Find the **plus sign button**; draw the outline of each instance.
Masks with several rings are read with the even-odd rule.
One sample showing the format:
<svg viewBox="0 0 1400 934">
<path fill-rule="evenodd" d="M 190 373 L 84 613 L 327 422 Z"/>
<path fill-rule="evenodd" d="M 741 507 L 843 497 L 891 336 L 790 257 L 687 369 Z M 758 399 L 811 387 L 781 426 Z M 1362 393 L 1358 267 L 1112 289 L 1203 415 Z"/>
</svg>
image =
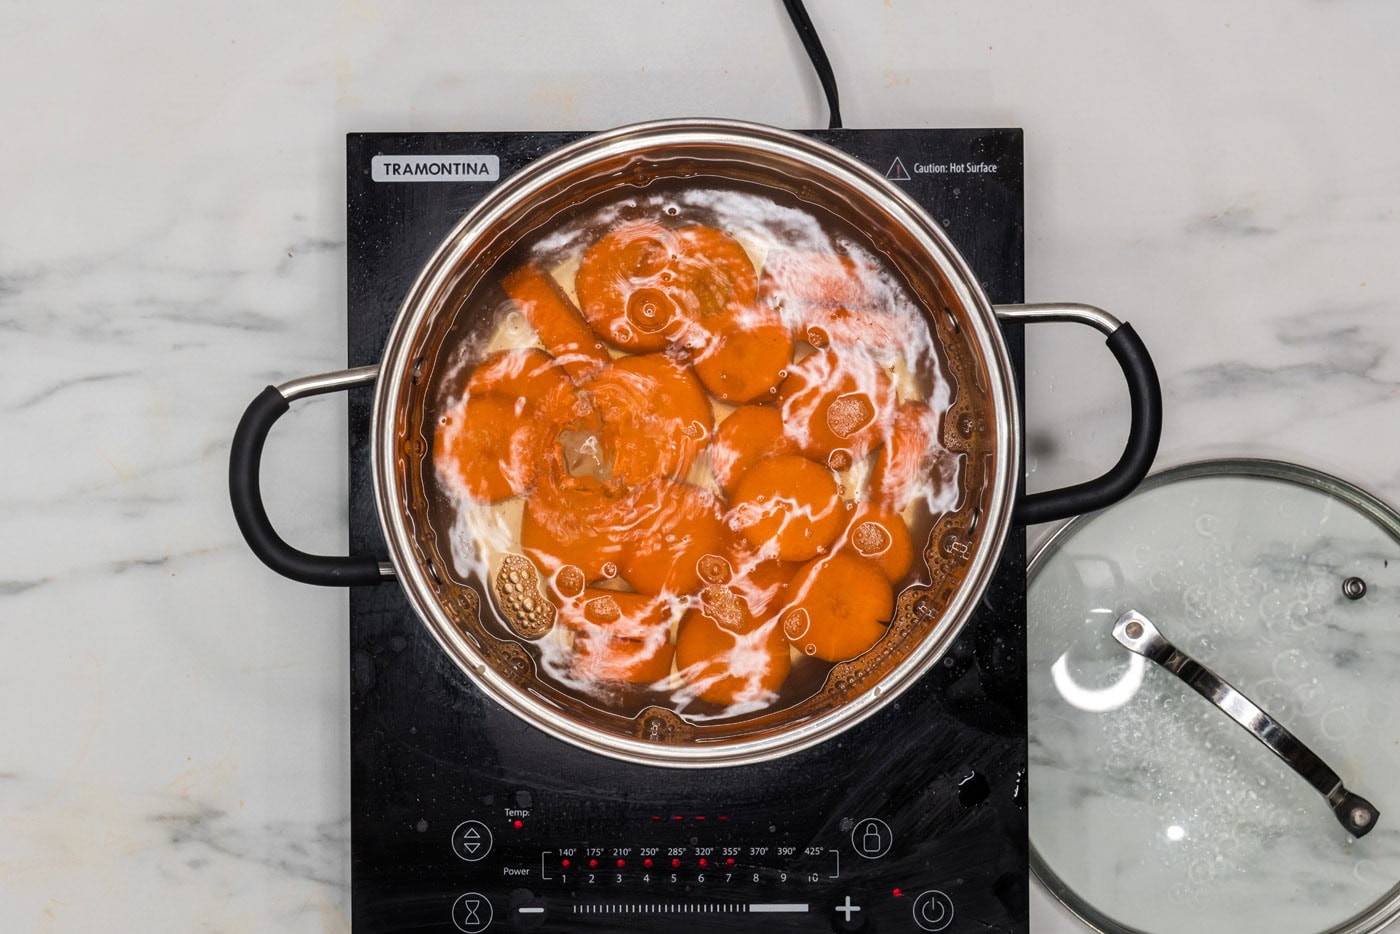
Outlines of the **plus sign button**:
<svg viewBox="0 0 1400 934">
<path fill-rule="evenodd" d="M 835 931 L 842 932 L 854 932 L 864 930 L 866 926 L 866 911 L 862 906 L 854 902 L 850 895 L 846 895 L 842 901 L 836 904 L 834 909 L 835 915 L 832 926 Z"/>
<path fill-rule="evenodd" d="M 915 900 L 913 907 L 913 917 L 916 924 L 922 931 L 937 932 L 945 930 L 952 924 L 954 912 L 952 900 L 940 890 L 928 890 L 921 893 Z"/>
</svg>

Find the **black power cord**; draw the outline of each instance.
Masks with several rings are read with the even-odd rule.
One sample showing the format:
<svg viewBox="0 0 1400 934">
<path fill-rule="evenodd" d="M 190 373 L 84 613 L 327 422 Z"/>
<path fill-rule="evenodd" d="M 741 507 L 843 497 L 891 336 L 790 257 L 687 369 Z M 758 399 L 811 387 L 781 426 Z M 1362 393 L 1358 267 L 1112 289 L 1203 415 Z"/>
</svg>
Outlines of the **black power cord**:
<svg viewBox="0 0 1400 934">
<path fill-rule="evenodd" d="M 808 14 L 801 0 L 783 0 L 785 7 L 818 76 L 827 101 L 830 116 L 829 129 L 842 128 L 837 85 L 835 77 L 829 60 Z"/>
</svg>

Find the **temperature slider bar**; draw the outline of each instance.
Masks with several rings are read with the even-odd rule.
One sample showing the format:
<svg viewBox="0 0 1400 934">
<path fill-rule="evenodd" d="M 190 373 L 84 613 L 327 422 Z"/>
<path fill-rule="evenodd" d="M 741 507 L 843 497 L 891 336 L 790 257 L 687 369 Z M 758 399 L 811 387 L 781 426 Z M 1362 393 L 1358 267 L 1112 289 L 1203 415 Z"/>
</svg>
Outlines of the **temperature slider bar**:
<svg viewBox="0 0 1400 934">
<path fill-rule="evenodd" d="M 735 913 L 802 914 L 810 912 L 810 905 L 803 903 L 748 903 L 669 902 L 665 903 L 597 903 L 586 905 L 573 905 L 573 914 L 597 915 L 602 914 L 702 914 Z M 534 913 L 542 913 L 543 909 L 529 909 Z M 524 913 L 528 910 L 521 907 L 520 912 Z"/>
</svg>

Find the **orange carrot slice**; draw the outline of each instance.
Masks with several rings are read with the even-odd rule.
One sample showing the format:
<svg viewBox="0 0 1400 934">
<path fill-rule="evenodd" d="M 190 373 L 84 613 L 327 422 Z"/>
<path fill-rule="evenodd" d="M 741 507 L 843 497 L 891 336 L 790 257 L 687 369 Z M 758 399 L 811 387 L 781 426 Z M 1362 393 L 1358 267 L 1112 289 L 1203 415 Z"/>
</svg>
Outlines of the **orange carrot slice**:
<svg viewBox="0 0 1400 934">
<path fill-rule="evenodd" d="M 781 455 L 759 461 L 740 477 L 732 499 L 731 522 L 763 555 L 787 561 L 805 561 L 823 552 L 845 526 L 847 515 L 835 479 L 827 468 L 799 455 Z"/>
<path fill-rule="evenodd" d="M 560 601 L 558 620 L 573 629 L 582 631 L 590 627 L 607 627 L 614 637 L 645 641 L 651 639 L 658 628 L 664 628 L 668 637 L 671 614 L 670 602 L 663 598 L 644 594 L 594 588 L 587 588 L 574 598 Z"/>
<path fill-rule="evenodd" d="M 683 477 L 700 451 L 708 444 L 713 430 L 713 413 L 703 389 L 690 369 L 661 354 L 619 358 L 583 387 L 603 423 L 603 441 L 613 480 L 630 487 L 661 477 Z"/>
<path fill-rule="evenodd" d="M 525 502 L 520 531 L 521 546 L 557 591 L 556 578 L 565 591 L 577 592 L 579 586 L 565 581 L 578 575 L 564 573 L 570 567 L 581 573 L 583 582 L 593 582 L 616 577 L 625 534 L 633 521 L 631 496 L 614 497 L 597 489 L 569 483 L 570 478 L 559 478 L 551 472 L 543 474 L 536 488 Z"/>
<path fill-rule="evenodd" d="M 844 256 L 795 250 L 776 249 L 769 252 L 764 262 L 760 284 L 760 303 L 767 307 L 780 310 L 785 320 L 792 324 L 798 338 L 820 349 L 835 344 L 862 344 L 869 347 L 902 347 L 908 342 L 910 324 L 906 319 L 888 311 L 877 310 L 890 304 L 893 296 L 888 294 L 875 269 Z"/>
<path fill-rule="evenodd" d="M 611 359 L 598 336 L 594 333 L 551 275 L 533 263 L 528 263 L 503 278 L 502 285 L 508 296 L 519 305 L 522 313 L 548 349 L 573 379 L 583 379 L 608 363 Z"/>
<path fill-rule="evenodd" d="M 700 225 L 671 229 L 649 221 L 637 221 L 616 228 L 585 250 L 575 281 L 583 313 L 595 331 L 621 349 L 636 352 L 658 351 L 677 341 L 690 342 L 695 325 L 726 311 L 731 306 L 752 306 L 758 287 L 751 261 L 737 241 L 718 230 Z"/>
<path fill-rule="evenodd" d="M 929 460 L 933 453 L 937 427 L 937 416 L 927 405 L 912 400 L 901 404 L 896 412 L 888 441 L 877 453 L 870 480 L 871 497 L 876 502 L 896 511 L 904 509 L 922 486 L 930 483 Z"/>
<path fill-rule="evenodd" d="M 434 461 L 440 476 L 475 500 L 494 504 L 525 492 L 535 483 L 540 428 L 527 404 L 498 395 L 485 394 L 471 396 L 439 425 L 434 439 Z"/>
<path fill-rule="evenodd" d="M 716 427 L 714 440 L 707 451 L 711 469 L 722 490 L 731 496 L 741 475 L 762 458 L 778 454 L 796 453 L 797 447 L 785 433 L 781 414 L 774 408 L 747 404 L 736 409 Z"/>
<path fill-rule="evenodd" d="M 864 457 L 877 446 L 888 431 L 894 415 L 895 392 L 889 376 L 877 362 L 859 350 L 849 348 L 841 350 L 830 349 L 811 354 L 795 365 L 779 388 L 778 395 L 783 421 L 789 434 L 805 455 L 829 464 L 835 469 L 844 469 Z"/>
<path fill-rule="evenodd" d="M 660 278 L 677 250 L 675 232 L 649 220 L 625 224 L 612 230 L 585 251 L 575 278 L 575 284 L 584 316 L 596 332 L 618 347 L 635 352 L 661 351 L 683 329 L 686 321 L 684 309 L 679 307 Z"/>
<path fill-rule="evenodd" d="M 840 306 L 815 306 L 800 309 L 797 313 L 796 335 L 819 350 L 831 346 L 861 346 L 872 349 L 909 346 L 910 327 L 907 322 L 891 313 Z"/>
<path fill-rule="evenodd" d="M 654 596 L 606 590 L 587 589 L 576 597 L 561 601 L 558 619 L 575 631 L 572 675 L 590 680 L 641 683 L 652 683 L 666 678 L 670 673 L 674 650 L 670 642 L 672 611 L 669 601 Z"/>
<path fill-rule="evenodd" d="M 786 641 L 780 628 L 775 623 L 746 633 L 738 633 L 722 626 L 699 611 L 691 609 L 682 619 L 678 630 L 675 655 L 678 673 L 699 697 L 710 703 L 722 706 L 765 701 L 782 686 L 790 671 L 790 658 Z"/>
<path fill-rule="evenodd" d="M 555 358 L 536 348 L 506 350 L 493 354 L 477 365 L 467 383 L 467 393 L 472 395 L 489 393 L 516 400 L 523 400 L 537 406 L 545 403 L 558 393 L 564 392 L 572 388 L 571 380 Z"/>
<path fill-rule="evenodd" d="M 761 295 L 766 301 L 787 306 L 847 306 L 866 307 L 873 303 L 867 283 L 870 271 L 865 271 L 851 258 L 835 254 L 776 248 L 769 251 L 764 261 L 760 286 Z"/>
<path fill-rule="evenodd" d="M 576 678 L 592 681 L 652 684 L 667 678 L 671 672 L 675 649 L 663 633 L 658 632 L 654 638 L 642 640 L 619 637 L 604 627 L 592 627 L 575 637 L 571 673 Z"/>
<path fill-rule="evenodd" d="M 848 548 L 858 555 L 878 565 L 892 584 L 901 581 L 908 573 L 913 564 L 914 554 L 912 539 L 907 525 L 899 513 L 875 504 L 860 504 L 855 511 L 837 549 Z"/>
<path fill-rule="evenodd" d="M 830 662 L 849 660 L 869 650 L 887 630 L 886 624 L 892 615 L 894 604 L 892 588 L 883 571 L 872 562 L 843 551 L 812 561 L 800 569 L 790 585 L 792 602 L 780 616 L 781 627 L 785 636 L 803 653 Z"/>
<path fill-rule="evenodd" d="M 732 547 L 726 555 L 707 554 L 698 563 L 704 585 L 699 594 L 701 612 L 723 627 L 738 633 L 747 633 L 774 620 L 787 601 L 788 585 L 800 566 L 794 563 L 763 559 L 750 549 L 742 547 Z"/>
<path fill-rule="evenodd" d="M 704 555 L 722 551 L 729 534 L 718 503 L 711 493 L 687 484 L 662 481 L 638 492 L 636 518 L 626 535 L 626 546 L 618 562 L 622 577 L 636 589 L 648 594 L 687 595 L 699 589 L 701 580 L 698 563 Z"/>
<path fill-rule="evenodd" d="M 793 356 L 794 344 L 791 333 L 777 313 L 761 304 L 732 309 L 707 321 L 703 329 L 705 337 L 694 358 L 695 372 L 707 389 L 721 401 L 735 405 L 769 398 L 784 376 Z"/>
</svg>

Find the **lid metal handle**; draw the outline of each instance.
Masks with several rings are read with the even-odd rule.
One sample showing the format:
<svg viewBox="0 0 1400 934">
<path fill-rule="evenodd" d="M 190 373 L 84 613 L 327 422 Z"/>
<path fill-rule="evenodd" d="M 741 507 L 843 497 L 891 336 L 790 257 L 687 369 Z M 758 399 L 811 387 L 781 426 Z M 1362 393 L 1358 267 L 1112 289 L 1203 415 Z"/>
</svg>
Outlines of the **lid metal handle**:
<svg viewBox="0 0 1400 934">
<path fill-rule="evenodd" d="M 1113 629 L 1113 637 L 1127 649 L 1156 663 L 1178 677 L 1251 734 L 1324 796 L 1337 819 L 1352 835 L 1359 838 L 1370 832 L 1377 823 L 1379 812 L 1368 800 L 1346 789 L 1340 777 L 1299 739 L 1242 693 L 1214 672 L 1177 648 L 1141 613 L 1131 609 L 1117 620 Z"/>
</svg>

